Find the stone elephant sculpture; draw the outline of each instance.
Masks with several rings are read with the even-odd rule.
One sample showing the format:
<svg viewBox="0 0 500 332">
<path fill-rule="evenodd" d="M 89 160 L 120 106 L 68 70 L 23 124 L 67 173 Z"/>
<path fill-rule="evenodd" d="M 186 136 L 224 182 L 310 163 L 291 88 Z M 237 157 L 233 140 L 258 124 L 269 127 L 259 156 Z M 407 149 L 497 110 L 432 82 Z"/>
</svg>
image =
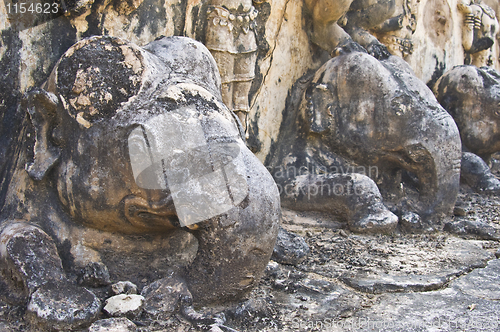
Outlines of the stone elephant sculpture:
<svg viewBox="0 0 500 332">
<path fill-rule="evenodd" d="M 280 215 L 279 193 L 271 175 L 245 146 L 237 117 L 221 102 L 219 73 L 210 52 L 200 43 L 184 37 L 170 37 L 157 40 L 141 48 L 115 37 L 93 37 L 76 43 L 62 56 L 45 84 L 26 93 L 16 116 L 23 118 L 16 144 L 12 146 L 15 158 L 9 166 L 9 183 L 0 221 L 1 288 L 5 289 L 10 301 L 27 304 L 29 320 L 39 328 L 68 330 L 91 323 L 101 310 L 100 299 L 84 286 L 98 287 L 123 277 L 139 284 L 170 276 L 170 269 L 185 280 L 184 303 L 206 303 L 233 300 L 245 294 L 260 278 L 272 253 L 278 231 Z"/>
<path fill-rule="evenodd" d="M 347 220 L 350 229 L 359 232 L 389 232 L 395 229 L 399 217 L 406 228 L 412 231 L 421 231 L 440 228 L 443 218 L 452 213 L 459 188 L 460 164 L 460 137 L 457 127 L 449 114 L 439 105 L 431 91 L 424 83 L 416 78 L 404 60 L 394 56 L 380 62 L 366 53 L 354 52 L 333 58 L 322 66 L 306 84 L 299 81 L 296 86 L 304 85 L 292 94 L 287 115 L 282 125 L 275 152 L 269 161 L 269 168 L 281 190 L 283 206 L 300 210 L 318 210 L 336 214 Z"/>
<path fill-rule="evenodd" d="M 478 191 L 485 193 L 500 193 L 500 182 L 491 172 L 486 163 L 493 153 L 500 151 L 500 73 L 489 67 L 483 67 L 479 68 L 471 65 L 462 65 L 455 67 L 443 75 L 436 83 L 434 90 L 436 97 L 441 104 L 451 115 L 459 128 L 464 152 L 462 158 L 462 180 Z"/>
</svg>

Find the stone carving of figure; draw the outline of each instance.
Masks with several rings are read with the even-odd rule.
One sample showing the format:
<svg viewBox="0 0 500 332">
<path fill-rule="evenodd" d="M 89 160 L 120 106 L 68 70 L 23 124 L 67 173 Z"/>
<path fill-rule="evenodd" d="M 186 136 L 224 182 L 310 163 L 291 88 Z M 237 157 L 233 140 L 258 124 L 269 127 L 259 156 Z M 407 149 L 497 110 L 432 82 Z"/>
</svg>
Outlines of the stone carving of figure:
<svg viewBox="0 0 500 332">
<path fill-rule="evenodd" d="M 480 68 L 470 65 L 463 65 L 455 67 L 443 75 L 437 82 L 434 88 L 435 94 L 439 102 L 453 117 L 460 131 L 463 148 L 461 175 L 463 181 L 479 192 L 491 194 L 500 194 L 500 182 L 491 172 L 487 164 L 493 154 L 500 151 L 500 119 L 499 115 L 500 93 L 500 73 L 488 66 Z"/>
<path fill-rule="evenodd" d="M 480 0 L 462 0 L 458 2 L 458 8 L 465 15 L 464 25 L 462 32 L 463 46 L 466 53 L 466 64 L 471 64 L 480 67 L 492 64 L 491 53 L 491 48 L 493 44 L 499 28 L 499 23 L 496 17 L 495 11 Z"/>
<path fill-rule="evenodd" d="M 396 8 L 395 15 L 380 25 L 372 29 L 371 30 L 380 42 L 387 46 L 387 47 L 392 54 L 404 58 L 413 53 L 413 43 L 411 39 L 416 27 L 416 21 L 417 7 L 421 0 L 396 0 Z"/>
<path fill-rule="evenodd" d="M 253 7 L 253 3 L 260 3 L 264 1 L 240 0 L 210 0 L 207 15 L 207 23 L 205 39 L 205 45 L 211 52 L 217 63 L 220 72 L 222 83 L 222 98 L 227 107 L 236 113 L 246 130 L 246 119 L 249 108 L 248 96 L 254 76 L 254 70 L 257 54 L 257 45 L 254 27 L 258 11 Z"/>
<path fill-rule="evenodd" d="M 288 110 L 275 152 L 268 164 L 281 191 L 281 205 L 296 210 L 311 210 L 331 213 L 346 220 L 350 230 L 357 232 L 392 232 L 396 227 L 399 218 L 392 211 L 399 214 L 402 226 L 411 231 L 423 231 L 439 228 L 444 217 L 451 215 L 459 188 L 461 145 L 458 130 L 452 118 L 438 103 L 425 83 L 415 77 L 408 64 L 401 58 L 394 56 L 379 61 L 365 53 L 353 52 L 332 58 L 318 70 L 310 82 L 292 93 L 297 99 L 302 95 L 300 104 L 291 106 Z M 390 212 L 384 204 L 393 207 Z"/>
<path fill-rule="evenodd" d="M 184 274 L 184 284 L 175 301 L 182 295 L 186 316 L 196 320 L 200 315 L 193 315 L 189 303 L 233 300 L 247 292 L 260 278 L 271 256 L 277 235 L 280 215 L 279 192 L 270 174 L 245 145 L 234 115 L 222 102 L 217 66 L 209 51 L 200 43 L 185 37 L 164 37 L 141 47 L 114 37 L 101 36 L 85 39 L 74 45 L 63 55 L 45 84 L 26 93 L 18 110 L 19 138 L 11 147 L 13 156 L 9 166 L 5 200 L 0 202 L 0 296 L 16 304 L 27 304 L 27 313 L 31 322 L 42 330 L 72 331 L 90 324 L 100 314 L 101 300 L 91 290 L 74 284 L 77 276 L 82 285 L 95 288 L 108 285 L 111 279 L 123 278 L 138 283 L 144 270 L 158 270 L 147 281 L 162 280 L 170 287 L 177 278 L 167 272 L 167 267 Z M 195 258 L 169 263 L 168 252 L 188 252 L 190 240 L 188 232 L 199 240 Z M 154 295 L 163 285 L 155 282 L 148 287 Z M 181 241 L 169 245 L 174 238 Z M 147 263 L 139 257 L 148 257 Z"/>
<path fill-rule="evenodd" d="M 368 30 L 382 23 L 387 19 L 393 16 L 395 8 L 395 0 L 343 0 L 339 1 L 327 0 L 304 0 L 306 6 L 312 16 L 313 26 L 311 33 L 311 40 L 316 44 L 329 52 L 333 56 L 354 51 L 364 51 L 364 49 L 373 56 L 379 59 L 388 57 L 390 54 L 386 47 L 377 40 Z"/>
</svg>

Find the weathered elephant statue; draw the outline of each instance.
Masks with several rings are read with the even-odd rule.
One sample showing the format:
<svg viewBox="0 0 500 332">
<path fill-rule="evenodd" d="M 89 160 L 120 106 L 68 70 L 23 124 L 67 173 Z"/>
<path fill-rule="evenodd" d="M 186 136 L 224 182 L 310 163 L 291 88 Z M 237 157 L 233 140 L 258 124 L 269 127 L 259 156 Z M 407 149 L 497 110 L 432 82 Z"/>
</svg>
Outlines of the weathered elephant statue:
<svg viewBox="0 0 500 332">
<path fill-rule="evenodd" d="M 318 210 L 332 213 L 344 218 L 351 230 L 359 232 L 391 232 L 396 226 L 399 216 L 404 226 L 413 231 L 439 228 L 441 220 L 452 213 L 459 188 L 461 147 L 459 132 L 451 116 L 439 105 L 430 89 L 413 74 L 406 62 L 396 56 L 380 61 L 365 53 L 354 52 L 332 58 L 318 70 L 310 82 L 305 83 L 297 82 L 296 87 L 302 84 L 304 88 L 297 88 L 290 99 L 288 112 L 282 126 L 274 155 L 270 158 L 269 167 L 281 191 L 283 206 L 298 210 Z M 392 209 L 387 209 L 384 203 Z"/>
<path fill-rule="evenodd" d="M 441 104 L 453 117 L 460 131 L 463 146 L 462 167 L 462 180 L 478 191 L 485 193 L 500 193 L 500 181 L 494 177 L 486 163 L 493 153 L 500 151 L 500 73 L 489 67 L 483 67 L 479 68 L 471 65 L 463 65 L 455 67 L 446 73 L 439 79 L 434 88 L 436 97 Z"/>
<path fill-rule="evenodd" d="M 225 107 L 221 100 L 219 75 L 215 62 L 207 49 L 201 43 L 182 37 L 161 38 L 142 48 L 113 37 L 93 37 L 76 43 L 62 56 L 45 84 L 26 93 L 16 115 L 22 119 L 9 170 L 9 183 L 0 221 L 1 288 L 10 300 L 26 304 L 29 320 L 40 330 L 53 328 L 66 331 L 93 322 L 101 309 L 100 298 L 84 286 L 104 286 L 111 280 L 130 280 L 140 285 L 171 276 L 165 271 L 176 270 L 176 262 L 186 267 L 175 275 L 182 275 L 188 290 L 182 294 L 185 303 L 203 303 L 238 299 L 258 282 L 272 253 L 278 231 L 280 204 L 277 187 L 267 170 L 245 146 L 236 116 Z"/>
<path fill-rule="evenodd" d="M 341 54 L 353 51 L 367 51 L 375 57 L 380 59 L 388 57 L 390 54 L 386 47 L 377 40 L 368 30 L 381 24 L 386 20 L 392 17 L 396 9 L 396 0 L 343 0 L 339 1 L 327 0 L 304 0 L 306 7 L 312 18 L 312 28 L 310 35 L 313 42 L 330 53 L 332 57 Z"/>
</svg>

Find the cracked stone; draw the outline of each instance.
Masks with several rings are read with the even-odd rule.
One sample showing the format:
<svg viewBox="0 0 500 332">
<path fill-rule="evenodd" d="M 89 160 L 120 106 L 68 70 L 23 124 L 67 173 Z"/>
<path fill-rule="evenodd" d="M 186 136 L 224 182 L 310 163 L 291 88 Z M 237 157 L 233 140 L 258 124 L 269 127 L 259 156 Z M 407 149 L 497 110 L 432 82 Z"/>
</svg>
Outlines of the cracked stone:
<svg viewBox="0 0 500 332">
<path fill-rule="evenodd" d="M 347 272 L 342 274 L 339 279 L 347 285 L 360 291 L 377 294 L 393 292 L 429 291 L 439 289 L 443 287 L 449 282 L 459 276 L 475 268 L 480 268 L 484 267 L 493 255 L 485 251 L 473 244 L 466 242 L 453 242 L 447 246 L 447 250 L 453 254 L 454 259 L 451 267 L 443 270 L 421 275 L 415 274 L 406 274 L 400 275 L 396 272 L 386 273 L 376 273 L 363 271 Z"/>
<path fill-rule="evenodd" d="M 486 223 L 480 221 L 474 220 L 465 219 L 461 219 L 456 221 L 445 224 L 444 229 L 445 231 L 456 234 L 462 236 L 472 236 L 480 239 L 491 240 L 499 240 L 500 238 L 497 232 L 497 229 L 493 227 Z"/>
</svg>

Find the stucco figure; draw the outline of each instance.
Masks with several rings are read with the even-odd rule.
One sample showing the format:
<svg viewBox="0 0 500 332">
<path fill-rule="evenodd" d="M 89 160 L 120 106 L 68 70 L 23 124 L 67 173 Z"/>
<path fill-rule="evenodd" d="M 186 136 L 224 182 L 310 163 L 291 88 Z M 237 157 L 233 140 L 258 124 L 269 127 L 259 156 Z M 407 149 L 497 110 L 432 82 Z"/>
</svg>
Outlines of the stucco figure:
<svg viewBox="0 0 500 332">
<path fill-rule="evenodd" d="M 412 36 L 416 29 L 417 11 L 419 0 L 396 0 L 396 9 L 392 17 L 386 20 L 386 21 L 370 30 L 377 38 L 380 42 L 386 45 L 391 54 L 404 58 L 413 53 L 414 45 L 413 46 Z"/>
<path fill-rule="evenodd" d="M 270 163 L 270 169 L 281 191 L 283 205 L 292 209 L 325 211 L 335 214 L 346 220 L 350 229 L 359 232 L 389 232 L 395 229 L 399 217 L 403 226 L 411 231 L 424 231 L 440 228 L 445 217 L 451 216 L 459 189 L 461 148 L 459 132 L 452 118 L 439 104 L 429 88 L 421 81 L 416 78 L 404 60 L 395 56 L 379 61 L 365 53 L 353 52 L 332 59 L 323 65 L 306 86 L 300 105 L 290 110 L 282 125 L 276 151 Z M 291 98 L 301 99 L 299 88 Z"/>
<path fill-rule="evenodd" d="M 386 47 L 367 31 L 393 16 L 395 9 L 395 0 L 344 0 L 340 1 L 324 0 L 304 0 L 307 8 L 312 17 L 313 27 L 310 33 L 312 41 L 319 46 L 329 52 L 333 56 L 353 51 L 363 51 L 363 48 L 376 58 L 387 58 L 390 54 Z"/>
<path fill-rule="evenodd" d="M 184 278 L 188 290 L 183 293 L 183 303 L 219 302 L 240 297 L 258 281 L 270 258 L 278 231 L 280 212 L 279 194 L 271 175 L 246 147 L 236 116 L 223 105 L 220 93 L 220 79 L 214 59 L 202 44 L 188 38 L 172 37 L 156 40 L 142 48 L 113 37 L 91 37 L 74 45 L 62 56 L 44 85 L 25 94 L 17 115 L 23 119 L 9 172 L 10 181 L 0 220 L 1 286 L 7 287 L 10 301 L 27 303 L 27 315 L 36 326 L 67 330 L 90 323 L 101 310 L 100 299 L 84 286 L 108 285 L 110 279 L 124 278 L 140 284 L 141 275 L 154 272 L 159 279 L 169 277 L 161 268 L 170 264 Z M 192 259 L 187 259 L 189 250 L 194 250 Z M 76 275 L 83 286 L 75 285 Z M 133 266 L 125 271 L 128 261 Z"/>
<path fill-rule="evenodd" d="M 495 11 L 480 0 L 462 0 L 458 2 L 458 7 L 464 16 L 464 21 L 462 31 L 462 44 L 466 54 L 466 64 L 470 64 L 479 67 L 492 65 L 493 61 L 491 57 L 491 48 L 495 42 L 499 27 L 499 23 L 496 17 Z"/>
<path fill-rule="evenodd" d="M 247 124 L 247 114 L 250 110 L 249 103 L 249 93 L 255 73 L 255 65 L 257 57 L 257 43 L 255 33 L 255 22 L 258 12 L 252 4 L 264 1 L 240 0 L 211 0 L 208 7 L 205 45 L 210 50 L 218 65 L 222 82 L 222 99 L 229 109 L 236 112 L 246 130 Z"/>
<path fill-rule="evenodd" d="M 464 152 L 462 159 L 462 179 L 478 191 L 486 193 L 500 193 L 500 181 L 494 177 L 486 163 L 493 153 L 500 151 L 500 73 L 489 67 L 479 67 L 468 65 L 456 66 L 440 78 L 436 84 L 434 89 L 438 100 L 441 104 L 453 117 L 459 129 Z"/>
</svg>

